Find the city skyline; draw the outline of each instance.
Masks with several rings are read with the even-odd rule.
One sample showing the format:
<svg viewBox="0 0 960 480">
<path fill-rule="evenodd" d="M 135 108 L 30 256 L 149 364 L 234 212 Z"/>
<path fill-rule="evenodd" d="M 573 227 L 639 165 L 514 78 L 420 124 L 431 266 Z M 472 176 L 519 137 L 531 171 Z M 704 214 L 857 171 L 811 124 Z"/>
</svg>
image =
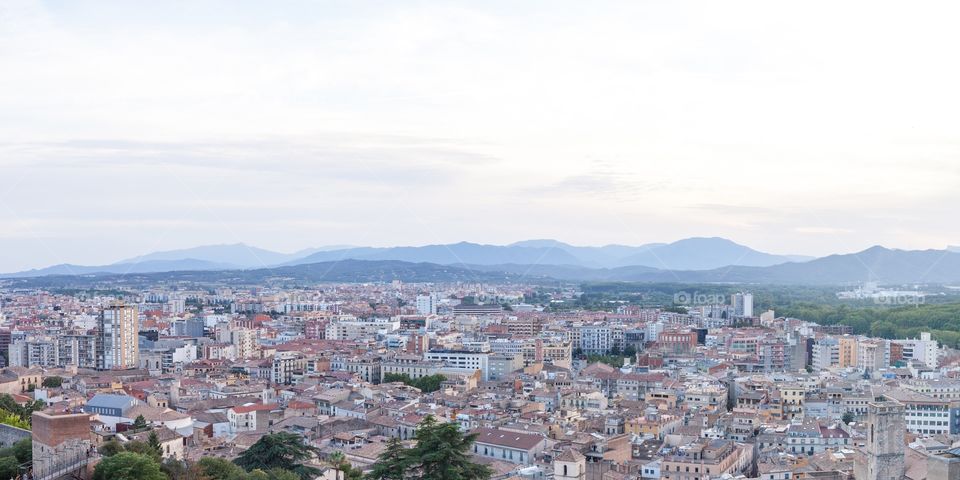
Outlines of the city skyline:
<svg viewBox="0 0 960 480">
<path fill-rule="evenodd" d="M 9 272 L 62 263 L 103 264 L 153 251 L 240 242 L 283 252 L 330 244 L 385 246 L 472 242 L 501 245 L 528 238 L 554 238 L 577 245 L 642 244 L 698 236 L 721 236 L 763 251 L 815 255 L 856 252 L 875 245 L 907 249 L 939 249 L 960 243 L 960 227 L 949 221 L 960 199 L 957 143 L 960 69 L 947 59 L 960 36 L 950 21 L 958 6 L 942 1 L 906 9 L 885 2 L 811 3 L 801 10 L 763 2 L 605 3 L 606 9 L 559 2 L 525 4 L 288 2 L 279 10 L 252 3 L 198 2 L 183 3 L 105 2 L 90 5 L 22 0 L 0 5 L 0 112 L 0 251 L 0 271 Z"/>
</svg>

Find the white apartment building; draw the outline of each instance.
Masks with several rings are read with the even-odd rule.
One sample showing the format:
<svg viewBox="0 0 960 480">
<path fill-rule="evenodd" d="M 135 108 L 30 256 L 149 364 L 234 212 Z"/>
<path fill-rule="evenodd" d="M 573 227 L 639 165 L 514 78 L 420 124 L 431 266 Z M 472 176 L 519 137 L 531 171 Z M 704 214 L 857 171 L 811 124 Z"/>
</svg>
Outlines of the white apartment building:
<svg viewBox="0 0 960 480">
<path fill-rule="evenodd" d="M 926 366 L 936 369 L 939 365 L 939 354 L 940 352 L 937 341 L 932 340 L 930 332 L 922 332 L 920 339 L 894 340 L 893 342 L 902 346 L 904 360 L 918 360 L 923 362 Z"/>
<path fill-rule="evenodd" d="M 423 315 L 425 316 L 437 314 L 437 300 L 433 294 L 429 294 L 425 295 L 418 295 L 416 298 L 416 308 L 419 315 Z"/>
<path fill-rule="evenodd" d="M 329 340 L 355 340 L 365 338 L 371 338 L 375 337 L 379 334 L 388 334 L 397 330 L 400 328 L 400 321 L 395 319 L 387 318 L 356 319 L 355 317 L 347 317 L 345 318 L 335 318 L 326 326 L 325 333 L 325 338 Z"/>
<path fill-rule="evenodd" d="M 813 345 L 812 352 L 812 368 L 816 371 L 822 371 L 839 364 L 839 355 L 840 351 L 838 342 L 832 338 L 825 338 L 818 341 Z"/>
<path fill-rule="evenodd" d="M 613 334 L 612 329 L 609 325 L 595 324 L 589 324 L 578 327 L 580 340 L 579 347 L 584 354 L 598 354 L 600 355 L 608 353 L 613 346 Z"/>
<path fill-rule="evenodd" d="M 474 352 L 462 350 L 430 350 L 424 355 L 424 359 L 428 361 L 438 361 L 449 367 L 466 370 L 480 370 L 483 382 L 489 380 L 489 353 Z"/>
</svg>

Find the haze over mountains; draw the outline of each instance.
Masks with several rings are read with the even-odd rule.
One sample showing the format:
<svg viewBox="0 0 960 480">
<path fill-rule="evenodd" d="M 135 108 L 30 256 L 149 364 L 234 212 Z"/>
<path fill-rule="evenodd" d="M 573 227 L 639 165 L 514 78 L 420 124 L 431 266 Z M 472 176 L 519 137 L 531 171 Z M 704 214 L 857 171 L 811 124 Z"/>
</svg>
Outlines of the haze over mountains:
<svg viewBox="0 0 960 480">
<path fill-rule="evenodd" d="M 450 265 L 491 265 L 512 264 L 535 265 L 563 265 L 592 268 L 612 268 L 628 266 L 642 266 L 668 270 L 707 270 L 729 265 L 768 266 L 793 261 L 805 261 L 813 258 L 793 255 L 775 255 L 757 251 L 726 239 L 713 237 L 684 239 L 668 244 L 661 243 L 638 246 L 610 245 L 599 247 L 574 246 L 554 240 L 530 240 L 503 246 L 463 242 L 452 244 L 411 247 L 366 247 L 332 246 L 312 248 L 286 254 L 241 244 L 211 245 L 178 250 L 155 252 L 101 266 L 85 266 L 65 264 L 13 274 L 17 276 L 103 272 L 119 273 L 188 270 L 241 269 L 296 265 L 349 259 L 362 260 L 392 260 Z"/>
<path fill-rule="evenodd" d="M 326 269 L 318 267 L 348 260 L 360 278 L 377 277 L 384 268 L 402 268 L 411 278 L 422 278 L 409 272 L 430 268 L 431 279 L 445 271 L 456 279 L 469 278 L 470 272 L 484 272 L 484 277 L 502 275 L 506 278 L 546 278 L 575 281 L 626 281 L 832 284 L 871 281 L 895 283 L 943 283 L 960 282 L 960 252 L 948 250 L 906 251 L 875 247 L 853 254 L 833 255 L 817 259 L 794 255 L 776 255 L 758 251 L 723 238 L 690 238 L 671 243 L 636 246 L 610 245 L 599 247 L 574 246 L 553 240 L 530 240 L 502 246 L 462 242 L 453 244 L 387 248 L 334 246 L 313 248 L 285 254 L 240 244 L 207 246 L 152 253 L 102 266 L 59 265 L 2 276 L 10 279 L 53 275 L 130 274 L 195 271 L 252 271 L 268 276 L 284 272 L 297 278 L 318 280 L 317 275 Z"/>
</svg>

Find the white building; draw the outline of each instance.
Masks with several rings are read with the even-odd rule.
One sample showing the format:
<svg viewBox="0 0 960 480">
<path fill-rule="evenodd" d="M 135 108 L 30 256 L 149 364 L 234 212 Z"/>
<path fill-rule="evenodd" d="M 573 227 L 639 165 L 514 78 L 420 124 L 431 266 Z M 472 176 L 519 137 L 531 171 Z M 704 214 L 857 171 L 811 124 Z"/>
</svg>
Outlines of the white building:
<svg viewBox="0 0 960 480">
<path fill-rule="evenodd" d="M 428 361 L 438 361 L 449 367 L 465 370 L 480 370 L 483 382 L 489 380 L 489 353 L 474 352 L 462 350 L 430 350 L 425 354 L 424 359 Z"/>
<path fill-rule="evenodd" d="M 416 298 L 416 306 L 418 314 L 425 316 L 437 314 L 437 303 L 433 294 L 429 294 L 427 295 L 418 295 Z"/>
<path fill-rule="evenodd" d="M 263 430 L 269 425 L 269 415 L 271 411 L 279 407 L 275 404 L 252 403 L 234 407 L 227 410 L 227 416 L 230 426 L 231 432 L 235 433 L 249 431 Z"/>
<path fill-rule="evenodd" d="M 613 333 L 610 326 L 601 324 L 589 324 L 578 327 L 580 340 L 579 347 L 584 354 L 597 354 L 601 355 L 606 354 L 610 351 L 613 346 Z"/>
<path fill-rule="evenodd" d="M 651 322 L 646 325 L 645 332 L 645 336 L 646 340 L 652 342 L 657 342 L 659 334 L 663 332 L 664 328 L 664 324 L 658 321 L 656 322 Z"/>
<path fill-rule="evenodd" d="M 752 293 L 747 293 L 741 292 L 732 295 L 732 303 L 734 310 L 734 316 L 753 317 L 753 297 Z"/>
<path fill-rule="evenodd" d="M 920 339 L 896 340 L 893 342 L 903 346 L 903 360 L 919 360 L 931 368 L 936 369 L 939 365 L 939 354 L 940 352 L 937 341 L 932 340 L 930 332 L 922 332 Z"/>
<path fill-rule="evenodd" d="M 353 340 L 376 337 L 379 333 L 385 335 L 394 332 L 400 328 L 400 319 L 382 318 L 358 319 L 352 316 L 344 318 L 336 318 L 327 325 L 325 331 L 325 338 L 329 340 Z"/>
<path fill-rule="evenodd" d="M 839 364 L 839 355 L 840 351 L 838 341 L 833 338 L 824 338 L 817 341 L 812 348 L 812 366 L 815 371 L 822 371 Z"/>
</svg>

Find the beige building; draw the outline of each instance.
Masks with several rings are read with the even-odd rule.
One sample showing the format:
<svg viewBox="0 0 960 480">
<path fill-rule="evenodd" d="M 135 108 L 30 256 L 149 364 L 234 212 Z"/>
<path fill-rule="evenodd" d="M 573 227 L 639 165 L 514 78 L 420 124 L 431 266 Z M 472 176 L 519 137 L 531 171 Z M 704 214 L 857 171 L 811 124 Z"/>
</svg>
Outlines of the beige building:
<svg viewBox="0 0 960 480">
<path fill-rule="evenodd" d="M 0 393 L 15 394 L 20 394 L 28 391 L 33 387 L 40 387 L 42 380 L 42 372 L 37 369 L 30 369 L 22 367 L 7 367 L 0 375 Z"/>
<path fill-rule="evenodd" d="M 752 449 L 748 450 L 744 446 L 728 440 L 712 440 L 704 439 L 696 443 L 687 446 L 681 454 L 664 457 L 661 469 L 661 478 L 665 480 L 699 480 L 722 477 L 727 474 L 735 476 L 752 463 Z"/>
<path fill-rule="evenodd" d="M 579 452 L 571 448 L 567 448 L 556 457 L 554 459 L 554 480 L 584 480 L 586 475 L 586 457 Z"/>
<path fill-rule="evenodd" d="M 839 338 L 838 342 L 839 346 L 839 360 L 838 365 L 840 368 L 857 367 L 858 349 L 858 341 L 856 337 L 850 336 L 844 336 Z"/>
</svg>

